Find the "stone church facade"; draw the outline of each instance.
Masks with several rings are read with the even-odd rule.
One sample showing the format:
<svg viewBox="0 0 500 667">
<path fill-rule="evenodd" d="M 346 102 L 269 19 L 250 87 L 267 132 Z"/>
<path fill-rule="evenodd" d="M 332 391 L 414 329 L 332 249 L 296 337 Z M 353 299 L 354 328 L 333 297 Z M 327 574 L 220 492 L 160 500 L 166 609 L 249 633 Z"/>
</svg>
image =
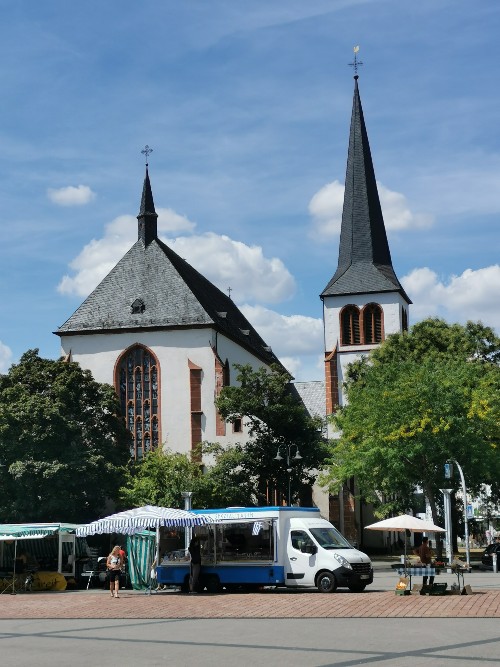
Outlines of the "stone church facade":
<svg viewBox="0 0 500 667">
<path fill-rule="evenodd" d="M 159 239 L 157 233 L 157 217 L 147 167 L 138 221 L 138 240 L 75 312 L 55 333 L 61 338 L 62 354 L 91 371 L 95 379 L 115 386 L 128 427 L 133 436 L 132 456 L 139 460 L 151 449 L 163 445 L 176 452 L 190 453 L 204 440 L 228 445 L 246 438 L 244 423 L 227 424 L 220 417 L 213 402 L 224 386 L 234 382 L 234 364 L 249 364 L 255 369 L 280 361 L 229 297 L 222 292 Z"/>
</svg>

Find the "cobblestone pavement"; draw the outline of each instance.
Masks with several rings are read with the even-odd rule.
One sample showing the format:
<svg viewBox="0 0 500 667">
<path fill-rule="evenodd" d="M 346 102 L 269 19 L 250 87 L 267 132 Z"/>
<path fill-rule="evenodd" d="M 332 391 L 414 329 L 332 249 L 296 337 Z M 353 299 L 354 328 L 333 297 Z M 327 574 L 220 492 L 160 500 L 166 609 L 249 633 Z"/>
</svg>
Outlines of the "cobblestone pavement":
<svg viewBox="0 0 500 667">
<path fill-rule="evenodd" d="M 392 591 L 366 591 L 360 594 L 341 591 L 331 594 L 323 594 L 313 591 L 287 591 L 267 590 L 257 593 L 239 594 L 235 593 L 187 595 L 175 592 L 162 592 L 152 595 L 130 590 L 120 591 L 120 599 L 112 599 L 107 591 L 101 590 L 27 593 L 14 595 L 7 594 L 0 596 L 0 619 L 73 619 L 92 618 L 169 619 L 278 618 L 495 618 L 500 617 L 500 590 L 474 590 L 472 595 L 422 596 L 398 596 Z"/>
</svg>

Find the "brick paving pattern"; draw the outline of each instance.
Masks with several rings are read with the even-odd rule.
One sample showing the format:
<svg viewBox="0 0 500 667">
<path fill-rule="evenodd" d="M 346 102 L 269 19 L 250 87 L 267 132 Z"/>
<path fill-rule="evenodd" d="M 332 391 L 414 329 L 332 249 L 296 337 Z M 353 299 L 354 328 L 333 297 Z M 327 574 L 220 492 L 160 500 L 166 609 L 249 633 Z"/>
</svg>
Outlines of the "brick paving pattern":
<svg viewBox="0 0 500 667">
<path fill-rule="evenodd" d="M 243 594 L 209 594 L 189 595 L 173 592 L 163 592 L 149 596 L 141 592 L 122 590 L 119 599 L 112 599 L 107 591 L 86 591 L 42 592 L 0 596 L 0 619 L 56 619 L 103 618 L 158 619 L 201 618 L 205 619 L 242 618 L 352 618 L 356 617 L 373 618 L 483 618 L 500 617 L 500 590 L 474 590 L 472 595 L 420 596 L 398 596 L 392 591 L 367 591 L 359 595 L 344 591 L 331 594 L 315 592 L 266 590 L 262 592 Z"/>
</svg>

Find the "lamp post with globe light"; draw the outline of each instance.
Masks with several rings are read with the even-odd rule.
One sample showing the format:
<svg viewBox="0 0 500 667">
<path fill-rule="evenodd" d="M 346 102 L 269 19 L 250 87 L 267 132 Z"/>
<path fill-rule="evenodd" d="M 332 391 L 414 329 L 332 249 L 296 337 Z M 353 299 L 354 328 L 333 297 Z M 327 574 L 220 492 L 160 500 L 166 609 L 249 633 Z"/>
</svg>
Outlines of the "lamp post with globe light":
<svg viewBox="0 0 500 667">
<path fill-rule="evenodd" d="M 302 460 L 303 457 L 300 454 L 297 445 L 290 444 L 286 446 L 286 468 L 288 475 L 288 506 L 291 506 L 291 475 L 293 468 L 291 467 L 292 461 L 297 461 Z M 280 447 L 278 447 L 277 455 L 273 460 L 280 462 L 284 460 L 280 453 Z M 292 459 L 291 454 L 292 447 L 296 447 L 295 455 Z"/>
</svg>

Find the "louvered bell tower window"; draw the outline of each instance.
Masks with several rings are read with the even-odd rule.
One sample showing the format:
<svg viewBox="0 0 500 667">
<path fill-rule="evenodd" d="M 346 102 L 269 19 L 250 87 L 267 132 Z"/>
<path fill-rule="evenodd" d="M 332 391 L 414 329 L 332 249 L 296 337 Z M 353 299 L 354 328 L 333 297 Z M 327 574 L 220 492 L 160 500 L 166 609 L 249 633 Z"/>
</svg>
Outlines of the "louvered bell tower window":
<svg viewBox="0 0 500 667">
<path fill-rule="evenodd" d="M 117 367 L 117 388 L 119 395 L 122 413 L 125 417 L 127 426 L 132 435 L 133 441 L 131 448 L 131 457 L 137 460 L 141 459 L 152 449 L 156 449 L 160 442 L 159 415 L 159 367 L 155 356 L 148 350 L 141 346 L 134 346 L 126 351 L 119 360 Z"/>
<path fill-rule="evenodd" d="M 341 313 L 341 323 L 342 345 L 351 345 L 360 344 L 360 316 L 358 308 L 352 304 L 344 308 Z"/>
<path fill-rule="evenodd" d="M 382 310 L 380 306 L 376 304 L 368 304 L 363 310 L 363 318 L 364 340 L 364 344 L 372 344 L 381 342 L 383 337 L 382 328 Z"/>
</svg>

